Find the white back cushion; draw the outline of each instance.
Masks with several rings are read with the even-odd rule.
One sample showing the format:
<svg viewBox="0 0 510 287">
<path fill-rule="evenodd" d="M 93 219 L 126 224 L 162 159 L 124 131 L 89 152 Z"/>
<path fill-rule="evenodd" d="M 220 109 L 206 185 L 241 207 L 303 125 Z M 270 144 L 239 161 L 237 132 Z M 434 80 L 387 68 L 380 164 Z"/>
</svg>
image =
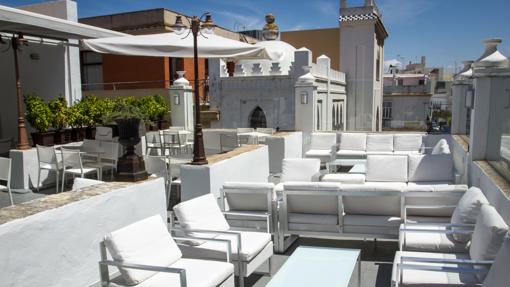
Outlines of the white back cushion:
<svg viewBox="0 0 510 287">
<path fill-rule="evenodd" d="M 407 165 L 408 163 L 407 156 L 393 155 L 367 155 L 366 172 L 366 182 L 408 182 L 407 169 Z"/>
<path fill-rule="evenodd" d="M 282 171 L 281 182 L 296 181 L 304 181 L 308 182 L 312 181 L 312 177 L 317 174 L 320 170 L 320 159 L 310 159 L 297 158 L 293 159 L 284 159 L 282 163 Z"/>
<path fill-rule="evenodd" d="M 270 183 L 246 182 L 229 182 L 224 184 L 222 190 L 225 195 L 226 201 L 228 204 L 229 210 L 246 211 L 269 211 L 268 200 L 268 194 L 272 199 L 274 196 L 274 184 Z"/>
<path fill-rule="evenodd" d="M 366 194 L 363 196 L 353 196 L 343 195 L 342 197 L 344 210 L 346 214 L 353 215 L 369 215 L 392 216 L 400 217 L 401 199 L 401 194 L 403 188 L 391 185 L 386 186 L 382 185 L 376 185 L 369 183 L 363 185 L 357 184 L 346 184 L 342 185 L 341 190 L 343 191 L 361 195 Z M 374 196 L 368 196 L 367 193 L 372 193 Z"/>
<path fill-rule="evenodd" d="M 358 150 L 365 151 L 366 149 L 366 141 L 367 135 L 364 133 L 342 133 L 340 137 L 340 150 Z"/>
<path fill-rule="evenodd" d="M 166 225 L 160 215 L 156 215 L 134 223 L 111 233 L 105 236 L 105 244 L 112 257 L 115 261 L 127 263 L 166 267 L 171 265 L 182 257 L 182 253 L 168 232 Z M 131 269 L 119 268 L 125 282 L 130 285 L 136 285 L 157 273 L 156 272 Z"/>
<path fill-rule="evenodd" d="M 409 170 L 409 181 L 416 182 L 433 182 L 435 181 L 452 182 L 454 173 L 452 156 L 448 154 L 443 155 L 419 154 L 411 154 L 408 156 L 409 160 L 408 166 Z"/>
<path fill-rule="evenodd" d="M 469 250 L 470 257 L 474 260 L 494 260 L 508 232 L 508 227 L 501 216 L 498 213 L 495 208 L 489 205 L 483 205 L 479 216 L 478 216 L 472 237 L 471 244 Z M 479 273 L 477 276 L 482 282 L 485 277 L 486 273 Z"/>
<path fill-rule="evenodd" d="M 394 137 L 394 151 L 419 151 L 422 145 L 422 135 L 418 134 L 395 134 Z"/>
<path fill-rule="evenodd" d="M 489 272 L 483 283 L 483 287 L 491 287 L 508 286 L 510 281 L 510 274 L 509 270 L 510 262 L 510 237 L 507 236 L 503 244 L 497 254 L 494 264 L 492 264 Z"/>
<path fill-rule="evenodd" d="M 457 204 L 456 208 L 455 208 L 451 218 L 451 224 L 475 224 L 480 212 L 482 205 L 489 204 L 488 200 L 480 189 L 476 187 L 471 187 L 466 191 Z M 453 234 L 453 237 L 456 241 L 464 243 L 468 242 L 471 236 L 463 234 Z"/>
<path fill-rule="evenodd" d="M 173 207 L 173 209 L 177 217 L 182 228 L 187 229 L 196 229 L 209 230 L 226 231 L 231 228 L 222 213 L 213 194 L 207 194 L 202 196 L 183 202 Z"/>
<path fill-rule="evenodd" d="M 446 140 L 447 139 L 442 139 L 437 142 L 432 151 L 431 154 L 435 155 L 436 154 L 449 154 L 451 153 L 450 150 L 448 143 Z"/>
<path fill-rule="evenodd" d="M 331 150 L 334 145 L 336 145 L 336 140 L 337 136 L 336 133 L 312 133 L 311 136 L 311 142 L 310 149 L 315 150 Z"/>
<path fill-rule="evenodd" d="M 393 150 L 393 135 L 391 134 L 369 134 L 367 136 L 366 151 L 368 152 L 381 151 L 392 152 Z"/>
<path fill-rule="evenodd" d="M 325 190 L 320 192 L 316 190 L 316 194 L 289 194 L 286 196 L 287 206 L 287 212 L 290 213 L 323 214 L 332 214 L 337 215 L 339 214 L 338 195 L 338 191 L 332 190 Z"/>
</svg>

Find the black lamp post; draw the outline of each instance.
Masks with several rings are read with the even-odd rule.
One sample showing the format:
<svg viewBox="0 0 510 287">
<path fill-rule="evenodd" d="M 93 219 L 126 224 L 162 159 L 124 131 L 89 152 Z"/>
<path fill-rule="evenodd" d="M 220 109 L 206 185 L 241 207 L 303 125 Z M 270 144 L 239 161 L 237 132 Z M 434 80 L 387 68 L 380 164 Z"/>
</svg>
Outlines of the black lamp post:
<svg viewBox="0 0 510 287">
<path fill-rule="evenodd" d="M 190 32 L 193 36 L 194 46 L 194 70 L 195 112 L 194 137 L 194 153 L 193 160 L 191 164 L 196 165 L 204 165 L 208 163 L 205 154 L 203 140 L 203 136 L 200 109 L 200 103 L 198 63 L 198 59 L 197 40 L 199 35 L 203 33 L 206 34 L 212 34 L 214 30 L 215 26 L 209 13 L 204 13 L 201 17 L 193 16 L 191 20 L 191 25 L 189 33 L 184 37 L 187 37 Z M 175 33 L 179 35 L 183 34 L 188 28 L 182 21 L 182 16 L 177 15 L 175 24 L 171 26 Z M 203 23 L 201 20 L 205 15 L 205 20 Z"/>
</svg>

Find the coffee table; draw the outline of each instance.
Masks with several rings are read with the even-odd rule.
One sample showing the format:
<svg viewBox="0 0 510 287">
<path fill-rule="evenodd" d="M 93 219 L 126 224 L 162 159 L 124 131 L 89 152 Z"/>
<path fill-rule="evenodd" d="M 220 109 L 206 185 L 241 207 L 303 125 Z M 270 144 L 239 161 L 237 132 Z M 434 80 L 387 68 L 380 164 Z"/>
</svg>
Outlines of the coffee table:
<svg viewBox="0 0 510 287">
<path fill-rule="evenodd" d="M 361 274 L 360 249 L 350 249 L 319 247 L 299 246 L 270 281 L 266 286 L 269 287 L 281 287 L 286 286 L 301 287 L 317 286 L 326 287 L 332 286 L 339 287 L 348 287 L 355 269 L 358 264 L 358 274 L 357 282 L 360 287 Z"/>
</svg>

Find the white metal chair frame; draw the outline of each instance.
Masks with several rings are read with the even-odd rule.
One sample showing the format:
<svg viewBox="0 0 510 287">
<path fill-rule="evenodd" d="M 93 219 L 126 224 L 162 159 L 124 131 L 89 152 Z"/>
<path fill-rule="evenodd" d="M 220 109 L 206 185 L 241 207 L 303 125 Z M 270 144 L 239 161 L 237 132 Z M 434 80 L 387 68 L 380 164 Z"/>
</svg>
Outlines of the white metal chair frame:
<svg viewBox="0 0 510 287">
<path fill-rule="evenodd" d="M 187 139 L 187 133 L 182 133 L 184 132 L 177 130 L 173 130 L 175 131 L 169 130 L 171 131 L 163 131 L 162 138 L 163 136 L 163 145 L 165 149 L 170 149 L 170 151 L 174 151 L 173 150 L 177 151 L 176 155 L 180 155 L 183 149 L 187 150 L 189 145 Z"/>
<path fill-rule="evenodd" d="M 152 151 L 152 149 L 154 149 L 158 150 L 158 155 L 163 154 L 164 147 L 163 142 L 162 135 L 161 131 L 148 131 L 150 132 L 146 132 L 145 138 L 146 150 L 146 155 L 151 155 Z"/>
<path fill-rule="evenodd" d="M 37 186 L 36 188 L 39 193 L 41 182 L 40 183 L 41 174 L 41 170 L 45 170 L 52 171 L 56 172 L 56 193 L 60 192 L 59 191 L 59 184 L 60 170 L 62 170 L 61 162 L 58 161 L 57 155 L 54 147 L 49 147 L 38 145 L 36 145 L 38 160 L 38 169 Z"/>
<path fill-rule="evenodd" d="M 169 156 L 158 156 L 146 155 L 144 156 L 146 171 L 150 174 L 154 174 L 154 175 L 163 177 L 165 181 L 165 186 L 167 198 L 167 207 L 170 200 L 171 188 L 172 181 L 171 170 L 171 160 Z"/>
<path fill-rule="evenodd" d="M 115 142 L 100 142 L 100 146 L 104 149 L 105 153 L 99 156 L 99 161 L 98 159 L 97 165 L 100 169 L 101 173 L 105 167 L 107 167 L 111 169 L 111 180 L 115 179 L 114 178 L 114 173 L 117 169 L 117 165 L 119 157 L 118 155 L 120 146 L 119 143 Z M 91 164 L 92 167 L 95 164 Z"/>
<path fill-rule="evenodd" d="M 90 167 L 86 162 L 85 164 L 82 162 L 81 153 L 83 153 L 78 150 L 72 149 L 61 148 L 63 161 L 62 162 L 63 167 L 62 182 L 61 191 L 65 190 L 64 189 L 65 183 L 65 179 L 66 174 L 71 174 L 74 176 L 79 175 L 83 178 L 87 174 L 95 172 L 97 175 L 97 179 L 101 181 L 101 168 L 93 163 L 92 162 Z"/>
<path fill-rule="evenodd" d="M 10 158 L 6 158 L 0 157 L 0 180 L 5 181 L 6 181 L 6 185 L 5 186 L 9 195 L 11 205 L 14 205 L 14 203 L 11 188 L 10 188 L 12 160 Z"/>
</svg>

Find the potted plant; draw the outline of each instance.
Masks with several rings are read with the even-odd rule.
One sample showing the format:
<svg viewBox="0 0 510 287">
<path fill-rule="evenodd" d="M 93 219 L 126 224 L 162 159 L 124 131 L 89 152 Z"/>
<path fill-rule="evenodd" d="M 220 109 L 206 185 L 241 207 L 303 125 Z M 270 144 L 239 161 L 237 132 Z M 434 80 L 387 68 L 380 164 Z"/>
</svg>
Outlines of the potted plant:
<svg viewBox="0 0 510 287">
<path fill-rule="evenodd" d="M 96 125 L 103 123 L 102 118 L 110 112 L 113 106 L 113 102 L 108 99 L 100 99 L 93 95 L 91 95 L 83 98 L 81 102 L 83 115 L 84 115 L 86 131 L 86 139 L 94 139 L 95 135 L 95 129 Z"/>
<path fill-rule="evenodd" d="M 61 96 L 50 101 L 49 100 L 48 106 L 51 112 L 51 126 L 55 129 L 54 138 L 54 144 L 62 144 L 66 143 L 65 138 L 65 134 L 63 130 L 67 125 L 68 121 L 68 108 L 66 99 Z"/>
<path fill-rule="evenodd" d="M 31 134 L 34 146 L 37 144 L 41 145 L 50 146 L 54 144 L 54 133 L 48 131 L 51 123 L 52 115 L 51 111 L 47 104 L 38 96 L 35 94 L 33 94 L 25 97 L 26 115 L 27 120 L 33 128 L 38 131 Z"/>
<path fill-rule="evenodd" d="M 158 104 L 157 109 L 157 113 L 155 114 L 157 123 L 158 123 L 158 129 L 160 130 L 165 129 L 169 127 L 169 123 L 168 120 L 164 120 L 165 116 L 169 114 L 170 107 L 164 97 L 158 94 L 157 94 L 153 96 L 155 102 Z"/>
<path fill-rule="evenodd" d="M 68 108 L 68 122 L 71 127 L 71 141 L 82 141 L 85 137 L 85 131 L 84 127 L 87 120 L 84 114 L 83 110 L 83 106 L 80 102 L 76 102 L 74 105 Z"/>
<path fill-rule="evenodd" d="M 147 96 L 142 98 L 138 101 L 138 105 L 143 112 L 147 115 L 149 126 L 148 124 L 150 130 L 161 129 L 164 116 L 168 113 L 168 106 L 166 102 L 162 96 L 158 95 L 154 95 L 152 96 Z"/>
<path fill-rule="evenodd" d="M 143 158 L 139 156 L 135 153 L 135 147 L 140 141 L 140 125 L 147 120 L 145 113 L 137 106 L 129 104 L 124 101 L 116 101 L 112 109 L 102 120 L 106 123 L 114 122 L 117 124 L 119 133 L 119 143 L 125 147 L 126 153 L 118 160 L 118 180 L 132 182 L 147 179 L 148 175 L 145 169 Z"/>
</svg>

